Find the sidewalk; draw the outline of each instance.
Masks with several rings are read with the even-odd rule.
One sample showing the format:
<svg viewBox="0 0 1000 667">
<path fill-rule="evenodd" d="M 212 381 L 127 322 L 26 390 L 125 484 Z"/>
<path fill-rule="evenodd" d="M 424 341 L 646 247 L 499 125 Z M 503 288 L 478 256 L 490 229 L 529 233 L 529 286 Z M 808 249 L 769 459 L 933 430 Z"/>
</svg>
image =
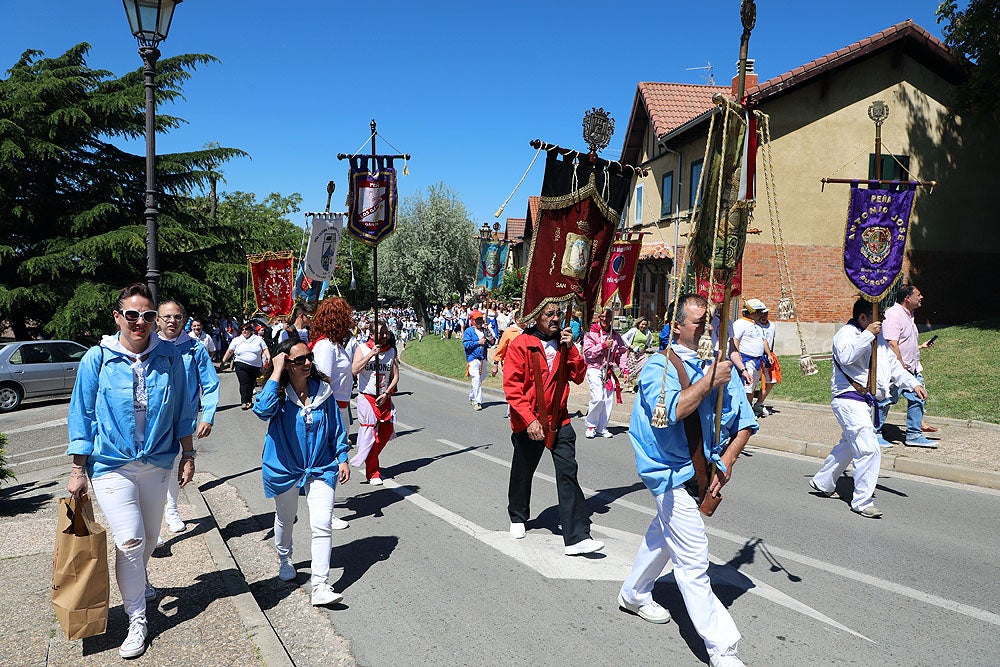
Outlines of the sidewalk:
<svg viewBox="0 0 1000 667">
<path fill-rule="evenodd" d="M 163 527 L 164 544 L 157 548 L 149 564 L 149 579 L 161 594 L 147 607 L 149 631 L 148 650 L 134 664 L 265 665 L 292 665 L 290 658 L 254 598 L 221 537 L 218 527 L 194 483 L 181 490 L 179 508 L 189 530 L 176 536 Z M 4 566 L 4 585 L 0 590 L 0 608 L 4 609 L 5 631 L 0 634 L 0 665 L 104 665 L 124 663 L 117 651 L 127 632 L 127 622 L 114 576 L 113 540 L 108 531 L 111 592 L 108 626 L 105 634 L 78 641 L 67 641 L 51 609 L 50 598 L 54 536 L 58 498 L 65 497 L 65 478 L 52 469 L 27 476 L 0 492 L 0 558 Z M 102 525 L 108 525 L 95 502 L 95 516 Z"/>
<path fill-rule="evenodd" d="M 896 444 L 890 449 L 883 449 L 881 469 L 996 489 L 1000 489 L 1000 425 L 927 416 L 927 421 L 941 429 L 930 436 L 940 440 L 938 449 L 906 448 L 902 443 L 905 426 L 905 402 L 890 413 L 885 430 L 886 437 Z M 767 401 L 768 408 L 774 408 L 774 415 L 759 420 L 761 430 L 750 440 L 749 445 L 824 459 L 840 438 L 841 430 L 829 406 L 778 401 Z M 579 416 L 578 435 L 582 437 L 582 417 L 586 415 L 589 393 L 585 384 L 570 386 L 569 409 L 571 416 Z M 628 426 L 635 396 L 631 391 L 622 391 L 623 404 L 613 407 L 612 426 Z M 407 371 L 468 387 L 468 383 L 438 376 L 400 362 Z M 484 382 L 484 392 L 503 400 L 503 394 L 494 377 Z"/>
</svg>

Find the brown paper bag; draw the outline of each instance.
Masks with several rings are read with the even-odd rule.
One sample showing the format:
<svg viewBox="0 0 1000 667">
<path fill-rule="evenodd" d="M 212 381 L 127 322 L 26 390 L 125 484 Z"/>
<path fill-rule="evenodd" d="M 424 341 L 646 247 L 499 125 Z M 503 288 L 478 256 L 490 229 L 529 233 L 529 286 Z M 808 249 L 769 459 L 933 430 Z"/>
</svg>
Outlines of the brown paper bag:
<svg viewBox="0 0 1000 667">
<path fill-rule="evenodd" d="M 109 601 L 109 577 L 106 530 L 94 519 L 92 503 L 88 495 L 84 494 L 79 498 L 61 498 L 59 502 L 52 583 L 52 606 L 62 628 L 70 641 L 104 633 L 107 625 Z"/>
</svg>

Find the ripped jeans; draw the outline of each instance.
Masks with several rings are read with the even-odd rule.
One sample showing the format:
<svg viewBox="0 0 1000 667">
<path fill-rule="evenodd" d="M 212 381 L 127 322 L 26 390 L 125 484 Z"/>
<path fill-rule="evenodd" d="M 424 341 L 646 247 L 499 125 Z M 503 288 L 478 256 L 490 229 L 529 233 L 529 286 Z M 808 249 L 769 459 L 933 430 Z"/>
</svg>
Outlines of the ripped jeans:
<svg viewBox="0 0 1000 667">
<path fill-rule="evenodd" d="M 93 491 L 111 530 L 116 546 L 116 578 L 123 600 L 124 609 L 130 620 L 145 617 L 146 605 L 144 594 L 146 582 L 146 565 L 156 546 L 163 515 L 169 477 L 175 471 L 135 461 L 92 479 Z"/>
</svg>

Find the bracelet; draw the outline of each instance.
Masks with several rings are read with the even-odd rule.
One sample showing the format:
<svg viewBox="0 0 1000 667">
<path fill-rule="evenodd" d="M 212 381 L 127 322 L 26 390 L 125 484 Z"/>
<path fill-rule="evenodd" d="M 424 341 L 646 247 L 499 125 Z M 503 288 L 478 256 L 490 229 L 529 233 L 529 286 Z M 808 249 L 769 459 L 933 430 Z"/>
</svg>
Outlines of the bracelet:
<svg viewBox="0 0 1000 667">
<path fill-rule="evenodd" d="M 189 450 L 182 450 L 181 455 L 181 459 L 189 459 L 193 460 L 198 452 L 193 448 Z"/>
</svg>

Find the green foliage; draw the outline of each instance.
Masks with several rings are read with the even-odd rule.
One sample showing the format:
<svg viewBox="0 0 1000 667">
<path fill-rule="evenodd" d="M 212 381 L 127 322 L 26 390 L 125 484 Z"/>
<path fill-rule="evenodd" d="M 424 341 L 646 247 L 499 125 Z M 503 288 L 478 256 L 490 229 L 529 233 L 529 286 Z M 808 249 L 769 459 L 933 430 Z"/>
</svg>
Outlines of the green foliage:
<svg viewBox="0 0 1000 667">
<path fill-rule="evenodd" d="M 951 109 L 953 113 L 964 114 L 973 111 L 985 112 L 997 119 L 996 101 L 1000 94 L 1000 4 L 995 0 L 969 0 L 964 11 L 959 10 L 957 0 L 944 0 L 936 12 L 939 23 L 945 23 L 943 30 L 946 45 L 954 52 L 964 58 L 967 80 L 957 89 Z"/>
<path fill-rule="evenodd" d="M 525 269 L 518 269 L 508 268 L 504 273 L 499 287 L 491 293 L 493 299 L 509 303 L 521 298 L 523 293 Z"/>
<path fill-rule="evenodd" d="M 145 135 L 145 92 L 140 68 L 117 78 L 110 72 L 87 66 L 88 44 L 78 44 L 59 57 L 44 59 L 39 51 L 26 51 L 0 82 L 0 211 L 4 232 L 0 241 L 0 320 L 6 320 L 18 338 L 29 337 L 28 322 L 40 323 L 49 336 L 92 340 L 109 326 L 112 294 L 123 285 L 145 277 L 145 157 L 128 153 L 107 142 L 109 138 L 136 139 Z M 223 305 L 236 311 L 241 275 L 233 266 L 245 267 L 241 253 L 275 248 L 273 243 L 298 248 L 293 224 L 273 220 L 296 208 L 297 202 L 274 194 L 261 205 L 244 203 L 242 212 L 253 213 L 240 225 L 236 216 L 212 218 L 192 194 L 218 176 L 218 166 L 245 152 L 215 145 L 187 153 L 163 154 L 157 156 L 161 295 L 204 308 Z M 180 98 L 182 85 L 196 66 L 216 62 L 212 56 L 196 54 L 163 59 L 157 65 L 158 105 Z M 184 120 L 165 113 L 156 113 L 156 128 L 160 134 L 180 125 Z M 258 229 L 253 227 L 263 216 L 270 224 Z"/>
<path fill-rule="evenodd" d="M 7 437 L 4 433 L 0 433 L 0 484 L 10 479 L 16 479 L 16 477 L 11 470 L 6 466 L 7 462 L 5 449 L 7 442 Z"/>
<path fill-rule="evenodd" d="M 380 296 L 398 299 L 414 307 L 420 317 L 424 317 L 424 308 L 430 304 L 448 301 L 453 293 L 466 291 L 474 280 L 478 253 L 478 241 L 473 236 L 475 230 L 465 206 L 455 192 L 442 183 L 430 187 L 426 193 L 420 192 L 407 198 L 402 204 L 397 231 L 378 247 Z"/>
</svg>

